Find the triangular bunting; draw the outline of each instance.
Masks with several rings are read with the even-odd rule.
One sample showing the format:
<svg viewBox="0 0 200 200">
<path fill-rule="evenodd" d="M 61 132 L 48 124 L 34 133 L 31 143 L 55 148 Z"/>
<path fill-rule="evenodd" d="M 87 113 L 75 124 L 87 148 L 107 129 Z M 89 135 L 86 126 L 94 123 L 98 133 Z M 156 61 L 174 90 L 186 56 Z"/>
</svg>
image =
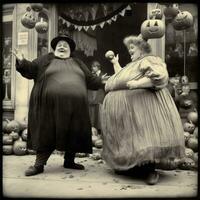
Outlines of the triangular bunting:
<svg viewBox="0 0 200 200">
<path fill-rule="evenodd" d="M 103 28 L 105 23 L 106 22 L 102 22 L 101 24 L 100 22 L 100 27 Z"/>
<path fill-rule="evenodd" d="M 126 15 L 125 14 L 125 10 L 126 9 L 122 10 L 119 14 L 122 16 Z"/>
<path fill-rule="evenodd" d="M 78 29 L 80 32 L 83 27 L 82 26 L 78 26 Z"/>
<path fill-rule="evenodd" d="M 96 26 L 97 25 L 94 25 L 90 27 L 93 29 L 91 30 L 95 30 Z"/>
<path fill-rule="evenodd" d="M 77 29 L 79 27 L 76 25 L 74 25 L 74 28 Z"/>
<path fill-rule="evenodd" d="M 85 26 L 83 27 L 86 32 L 89 28 L 89 26 Z"/>
<path fill-rule="evenodd" d="M 112 17 L 112 20 L 115 21 L 117 20 L 117 15 L 116 15 Z"/>
<path fill-rule="evenodd" d="M 131 6 L 129 4 L 126 8 L 126 10 L 132 10 Z"/>
<path fill-rule="evenodd" d="M 112 20 L 110 19 L 106 21 L 109 25 L 110 24 L 112 23 Z"/>
</svg>

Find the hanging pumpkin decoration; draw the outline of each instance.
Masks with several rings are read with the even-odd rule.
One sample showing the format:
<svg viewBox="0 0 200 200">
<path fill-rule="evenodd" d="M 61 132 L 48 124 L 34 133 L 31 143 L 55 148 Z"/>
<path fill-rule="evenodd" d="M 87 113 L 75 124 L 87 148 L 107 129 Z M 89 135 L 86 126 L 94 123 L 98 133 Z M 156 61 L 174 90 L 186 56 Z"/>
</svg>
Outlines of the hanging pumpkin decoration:
<svg viewBox="0 0 200 200">
<path fill-rule="evenodd" d="M 160 20 L 152 19 L 154 20 L 146 20 L 142 23 L 141 27 L 141 31 L 142 37 L 146 39 L 157 38 L 161 38 L 165 33 L 165 27 L 164 23 Z"/>
<path fill-rule="evenodd" d="M 38 33 L 43 34 L 47 32 L 48 30 L 48 22 L 44 21 L 43 17 L 42 19 L 41 17 L 40 21 L 39 21 L 35 24 L 35 28 Z"/>
<path fill-rule="evenodd" d="M 25 155 L 27 151 L 27 143 L 21 140 L 23 139 L 19 138 L 18 140 L 14 142 L 13 147 L 13 151 L 15 155 Z"/>
<path fill-rule="evenodd" d="M 31 6 L 32 10 L 36 11 L 34 12 L 39 12 L 43 10 L 43 6 L 44 7 L 42 3 L 32 3 Z"/>
<path fill-rule="evenodd" d="M 163 15 L 163 11 L 161 9 L 157 8 L 152 10 L 151 9 L 149 16 L 150 19 L 162 19 Z"/>
<path fill-rule="evenodd" d="M 178 14 L 179 10 L 178 4 L 171 4 L 167 6 L 164 10 L 164 14 L 167 19 L 172 19 Z"/>
<path fill-rule="evenodd" d="M 173 18 L 172 24 L 175 30 L 184 30 L 190 28 L 193 24 L 193 17 L 191 13 L 187 11 L 179 11 L 179 12 L 174 19 Z"/>
<path fill-rule="evenodd" d="M 185 75 L 181 77 L 181 83 L 184 85 L 189 84 L 189 81 L 187 76 Z"/>
<path fill-rule="evenodd" d="M 36 23 L 36 18 L 34 16 L 33 12 L 32 12 L 30 7 L 27 7 L 26 12 L 22 17 L 21 20 L 22 25 L 27 28 L 30 29 L 34 28 Z"/>
</svg>

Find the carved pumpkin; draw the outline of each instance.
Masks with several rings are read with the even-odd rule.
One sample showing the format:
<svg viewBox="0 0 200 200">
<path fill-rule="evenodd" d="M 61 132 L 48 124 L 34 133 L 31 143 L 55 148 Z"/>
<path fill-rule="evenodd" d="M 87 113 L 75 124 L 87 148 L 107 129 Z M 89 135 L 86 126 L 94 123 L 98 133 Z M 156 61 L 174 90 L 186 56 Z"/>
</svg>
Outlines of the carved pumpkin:
<svg viewBox="0 0 200 200">
<path fill-rule="evenodd" d="M 179 99 L 180 103 L 180 106 L 183 108 L 187 109 L 191 108 L 191 107 L 193 103 L 194 102 L 190 99 L 186 98 L 182 98 L 183 96 L 182 94 Z"/>
<path fill-rule="evenodd" d="M 13 138 L 14 141 L 19 139 L 19 134 L 16 132 L 12 131 L 9 135 Z"/>
<path fill-rule="evenodd" d="M 187 11 L 181 11 L 183 12 L 179 12 L 175 18 L 173 19 L 172 24 L 174 28 L 174 29 L 179 30 L 183 30 L 188 28 L 192 26 L 193 24 L 193 18 L 192 14 Z"/>
<path fill-rule="evenodd" d="M 12 120 L 8 122 L 6 126 L 6 129 L 8 133 L 11 133 L 12 131 L 17 132 L 21 131 L 20 130 L 20 126 L 19 122 L 15 120 Z"/>
<path fill-rule="evenodd" d="M 110 50 L 106 52 L 105 57 L 110 60 L 112 60 L 114 56 L 114 52 Z"/>
<path fill-rule="evenodd" d="M 185 84 L 185 86 L 183 83 L 182 87 L 182 91 L 181 95 L 184 96 L 185 96 L 189 95 L 190 89 L 190 88 L 189 84 Z"/>
<path fill-rule="evenodd" d="M 12 136 L 8 135 L 9 134 L 4 134 L 3 137 L 3 144 L 5 145 L 9 145 L 13 144 L 13 140 Z"/>
<path fill-rule="evenodd" d="M 166 170 L 173 170 L 177 168 L 180 161 L 177 159 L 164 159 L 162 160 L 158 163 L 156 164 L 156 168 Z"/>
<path fill-rule="evenodd" d="M 150 11 L 150 13 L 149 18 L 152 19 L 162 19 L 163 15 L 163 13 L 161 9 L 157 8 L 158 9 L 154 9 Z"/>
<path fill-rule="evenodd" d="M 193 133 L 194 137 L 197 138 L 198 138 L 198 127 L 196 127 Z"/>
<path fill-rule="evenodd" d="M 187 142 L 187 146 L 193 150 L 195 152 L 197 152 L 198 148 L 198 140 L 196 138 L 192 137 L 190 138 L 189 138 Z"/>
<path fill-rule="evenodd" d="M 184 131 L 184 135 L 185 143 L 186 144 L 188 140 L 191 136 L 192 135 L 188 132 Z"/>
<path fill-rule="evenodd" d="M 171 4 L 167 6 L 164 10 L 164 14 L 167 19 L 172 19 L 177 15 L 179 11 L 178 4 Z"/>
<path fill-rule="evenodd" d="M 189 158 L 187 158 L 187 157 L 183 159 L 178 166 L 180 169 L 185 170 L 191 170 L 195 168 L 195 163 L 193 159 Z"/>
<path fill-rule="evenodd" d="M 184 85 L 189 83 L 188 77 L 186 76 L 182 76 L 181 79 L 181 83 L 184 84 Z"/>
<path fill-rule="evenodd" d="M 193 159 L 194 153 L 194 152 L 191 148 L 187 148 L 186 146 L 185 151 L 185 155 L 188 159 L 189 158 Z"/>
<path fill-rule="evenodd" d="M 13 146 L 11 145 L 3 145 L 3 154 L 6 155 L 11 155 L 13 152 Z"/>
<path fill-rule="evenodd" d="M 43 10 L 43 4 L 41 3 L 33 3 L 32 2 L 31 7 L 35 12 L 39 12 Z"/>
<path fill-rule="evenodd" d="M 13 147 L 13 151 L 15 155 L 25 155 L 27 151 L 27 143 L 21 140 L 23 139 L 19 138 L 18 140 L 14 142 Z"/>
<path fill-rule="evenodd" d="M 22 17 L 21 22 L 23 26 L 29 29 L 31 29 L 35 27 L 36 22 L 36 18 L 34 16 L 33 12 L 32 12 L 30 7 L 27 7 L 27 11 L 26 12 Z"/>
<path fill-rule="evenodd" d="M 198 112 L 196 111 L 191 111 L 193 112 L 188 113 L 187 117 L 188 121 L 191 121 L 192 123 L 197 124 L 198 120 Z"/>
<path fill-rule="evenodd" d="M 44 21 L 42 17 L 40 20 L 40 21 L 35 24 L 35 28 L 38 33 L 42 34 L 47 32 L 48 30 L 48 22 Z"/>
<path fill-rule="evenodd" d="M 191 133 L 193 133 L 194 129 L 195 129 L 195 125 L 191 123 L 187 122 L 186 121 L 183 125 L 184 131 Z"/>
<path fill-rule="evenodd" d="M 27 136 L 28 131 L 27 133 L 28 130 L 26 129 L 24 130 L 23 131 L 21 135 L 22 139 L 22 140 L 27 141 L 27 138 L 28 134 Z"/>
<path fill-rule="evenodd" d="M 165 27 L 164 23 L 160 20 L 146 20 L 142 23 L 141 27 L 141 31 L 142 37 L 146 39 L 157 38 L 161 38 L 165 33 Z"/>
</svg>

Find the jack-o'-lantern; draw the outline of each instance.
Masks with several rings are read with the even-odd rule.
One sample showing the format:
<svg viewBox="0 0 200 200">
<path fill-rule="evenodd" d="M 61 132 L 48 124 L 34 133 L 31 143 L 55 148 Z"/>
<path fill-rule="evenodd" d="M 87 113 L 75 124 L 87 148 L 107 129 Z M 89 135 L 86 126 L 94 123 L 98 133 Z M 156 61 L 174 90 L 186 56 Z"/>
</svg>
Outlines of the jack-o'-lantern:
<svg viewBox="0 0 200 200">
<path fill-rule="evenodd" d="M 39 21 L 35 24 L 35 28 L 38 33 L 42 34 L 47 32 L 48 30 L 48 22 L 44 21 L 43 17 L 42 19 L 41 17 L 40 21 Z"/>
<path fill-rule="evenodd" d="M 181 83 L 184 84 L 184 85 L 189 83 L 188 77 L 184 75 L 184 76 L 181 77 Z"/>
<path fill-rule="evenodd" d="M 194 129 L 195 129 L 195 125 L 194 124 L 189 122 L 185 122 L 183 125 L 184 131 L 186 132 L 193 133 Z"/>
<path fill-rule="evenodd" d="M 41 3 L 33 3 L 32 2 L 31 7 L 35 12 L 39 12 L 43 10 L 43 4 Z"/>
<path fill-rule="evenodd" d="M 160 38 L 164 35 L 165 31 L 165 27 L 164 23 L 160 20 L 152 19 L 154 20 L 146 20 L 142 23 L 141 28 L 141 33 L 143 38 L 146 39 L 156 38 Z"/>
<path fill-rule="evenodd" d="M 36 19 L 33 13 L 34 12 L 32 12 L 30 7 L 27 7 L 26 12 L 22 17 L 21 20 L 22 25 L 27 28 L 31 29 L 35 27 L 36 21 Z"/>
<path fill-rule="evenodd" d="M 193 17 L 191 13 L 187 11 L 181 11 L 183 12 L 179 12 L 174 19 L 173 18 L 172 24 L 174 28 L 174 29 L 179 30 L 183 30 L 189 28 L 193 25 Z"/>
<path fill-rule="evenodd" d="M 152 19 L 162 19 L 163 15 L 163 13 L 161 9 L 157 8 L 158 9 L 152 9 L 154 10 L 150 11 L 149 18 Z"/>
<path fill-rule="evenodd" d="M 177 15 L 179 11 L 178 4 L 171 4 L 167 6 L 164 10 L 164 14 L 167 19 L 172 19 Z"/>
<path fill-rule="evenodd" d="M 13 151 L 15 155 L 25 155 L 27 152 L 27 143 L 20 138 L 18 140 L 17 139 L 13 145 Z"/>
</svg>

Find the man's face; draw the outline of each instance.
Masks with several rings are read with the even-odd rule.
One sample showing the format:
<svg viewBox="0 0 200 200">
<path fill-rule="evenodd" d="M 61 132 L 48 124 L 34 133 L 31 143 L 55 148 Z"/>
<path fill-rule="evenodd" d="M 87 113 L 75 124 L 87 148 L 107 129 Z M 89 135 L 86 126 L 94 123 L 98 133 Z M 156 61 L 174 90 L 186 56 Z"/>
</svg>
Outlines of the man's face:
<svg viewBox="0 0 200 200">
<path fill-rule="evenodd" d="M 71 52 L 69 44 L 66 42 L 66 41 L 62 40 L 57 43 L 55 51 L 55 55 L 61 58 L 65 58 L 69 57 Z"/>
</svg>

